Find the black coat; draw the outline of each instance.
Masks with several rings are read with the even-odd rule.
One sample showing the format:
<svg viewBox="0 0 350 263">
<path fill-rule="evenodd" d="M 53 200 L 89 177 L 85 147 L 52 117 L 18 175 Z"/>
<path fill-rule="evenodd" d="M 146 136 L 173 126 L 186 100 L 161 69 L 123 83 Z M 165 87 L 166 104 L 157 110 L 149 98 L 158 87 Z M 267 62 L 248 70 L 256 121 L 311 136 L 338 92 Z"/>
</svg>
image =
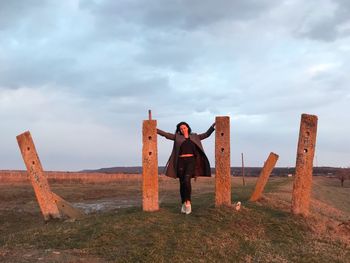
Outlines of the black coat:
<svg viewBox="0 0 350 263">
<path fill-rule="evenodd" d="M 209 161 L 206 155 L 205 155 L 203 147 L 201 143 L 201 140 L 205 139 L 210 136 L 215 129 L 211 126 L 206 132 L 201 134 L 191 133 L 189 136 L 190 140 L 196 145 L 195 162 L 195 166 L 194 177 L 201 176 L 206 176 L 211 177 L 211 171 Z M 165 171 L 165 175 L 173 178 L 177 178 L 177 165 L 179 152 L 181 144 L 185 141 L 185 137 L 179 133 L 174 134 L 165 132 L 157 128 L 157 133 L 162 136 L 170 140 L 174 140 L 174 144 L 172 152 L 170 157 L 166 165 Z"/>
</svg>

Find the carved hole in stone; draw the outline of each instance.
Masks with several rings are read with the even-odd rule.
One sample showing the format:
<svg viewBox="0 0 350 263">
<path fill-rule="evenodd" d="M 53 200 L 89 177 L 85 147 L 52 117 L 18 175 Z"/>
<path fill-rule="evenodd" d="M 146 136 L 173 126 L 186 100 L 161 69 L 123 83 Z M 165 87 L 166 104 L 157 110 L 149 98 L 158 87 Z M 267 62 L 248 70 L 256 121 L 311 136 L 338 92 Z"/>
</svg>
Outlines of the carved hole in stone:
<svg viewBox="0 0 350 263">
<path fill-rule="evenodd" d="M 27 150 L 30 151 L 30 147 L 27 147 Z"/>
<path fill-rule="evenodd" d="M 224 148 L 221 148 L 221 152 L 223 153 L 224 152 Z"/>
<path fill-rule="evenodd" d="M 310 132 L 308 131 L 306 131 L 306 136 L 310 136 Z"/>
<path fill-rule="evenodd" d="M 148 139 L 151 140 L 152 138 L 152 136 L 148 136 Z"/>
<path fill-rule="evenodd" d="M 35 161 L 32 161 L 33 166 L 35 163 Z"/>
<path fill-rule="evenodd" d="M 221 135 L 222 136 L 225 134 L 222 132 Z"/>
<path fill-rule="evenodd" d="M 152 152 L 149 152 L 149 155 L 152 155 Z"/>
<path fill-rule="evenodd" d="M 304 149 L 304 153 L 307 153 L 309 151 L 306 149 Z"/>
</svg>

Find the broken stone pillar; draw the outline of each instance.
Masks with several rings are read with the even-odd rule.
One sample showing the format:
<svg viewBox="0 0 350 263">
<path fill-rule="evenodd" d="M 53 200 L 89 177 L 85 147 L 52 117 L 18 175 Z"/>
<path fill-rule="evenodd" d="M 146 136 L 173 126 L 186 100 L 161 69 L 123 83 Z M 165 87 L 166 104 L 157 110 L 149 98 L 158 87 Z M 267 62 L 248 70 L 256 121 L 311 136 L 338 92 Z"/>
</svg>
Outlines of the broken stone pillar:
<svg viewBox="0 0 350 263">
<path fill-rule="evenodd" d="M 276 154 L 272 152 L 271 151 L 268 158 L 264 164 L 264 166 L 262 170 L 256 183 L 255 189 L 250 199 L 250 201 L 256 201 L 261 198 L 262 193 L 271 173 L 273 169 L 274 168 L 279 156 Z"/>
<path fill-rule="evenodd" d="M 50 187 L 48 183 L 47 177 L 43 170 L 30 133 L 28 130 L 27 132 L 21 134 L 16 137 L 29 175 L 32 184 L 42 213 L 46 221 L 52 218 L 59 218 L 61 217 L 60 213 L 51 193 Z"/>
<path fill-rule="evenodd" d="M 216 129 L 215 144 L 215 206 L 227 205 L 231 205 L 231 182 L 230 159 L 230 118 L 227 116 L 216 117 L 216 124 L 215 131 Z"/>
<path fill-rule="evenodd" d="M 143 211 L 155 211 L 159 210 L 158 193 L 158 171 L 157 136 L 157 120 L 143 120 L 143 139 L 142 160 L 143 170 L 142 168 L 143 188 Z"/>
<path fill-rule="evenodd" d="M 312 182 L 313 162 L 315 149 L 317 129 L 317 122 L 318 118 L 314 115 L 302 114 L 299 135 L 298 147 L 297 152 L 296 162 L 295 175 L 292 194 L 292 207 L 291 209 L 293 214 L 300 214 L 304 216 L 308 216 L 309 212 L 310 199 L 312 187 Z"/>
<path fill-rule="evenodd" d="M 76 219 L 81 219 L 85 217 L 85 214 L 81 211 L 78 209 L 74 207 L 68 202 L 53 192 L 51 192 L 53 198 L 61 214 L 68 216 L 69 218 Z"/>
</svg>

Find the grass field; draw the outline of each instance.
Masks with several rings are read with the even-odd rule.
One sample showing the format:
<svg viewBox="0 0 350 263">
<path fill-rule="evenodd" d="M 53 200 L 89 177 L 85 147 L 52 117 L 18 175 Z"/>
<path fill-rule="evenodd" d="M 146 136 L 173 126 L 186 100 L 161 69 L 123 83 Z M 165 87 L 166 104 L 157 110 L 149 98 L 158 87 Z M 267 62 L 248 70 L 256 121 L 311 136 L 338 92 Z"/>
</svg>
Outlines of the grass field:
<svg viewBox="0 0 350 263">
<path fill-rule="evenodd" d="M 256 178 L 246 178 L 247 185 L 243 187 L 241 178 L 234 177 L 232 183 L 232 202 L 241 201 L 243 206 L 241 210 L 237 211 L 230 207 L 214 208 L 214 179 L 201 179 L 193 183 L 193 213 L 189 215 L 180 214 L 178 191 L 178 181 L 170 179 L 160 179 L 160 211 L 152 213 L 141 212 L 141 182 L 120 182 L 113 184 L 70 184 L 52 185 L 53 191 L 75 205 L 88 212 L 87 218 L 77 221 L 64 220 L 44 222 L 34 196 L 33 190 L 29 184 L 13 185 L 0 185 L 0 262 L 328 262 L 350 262 L 350 184 L 348 180 L 342 189 L 338 180 L 322 177 L 315 177 L 314 182 L 311 215 L 307 219 L 289 214 L 292 184 L 292 178 L 271 178 L 265 189 L 264 197 L 258 202 L 247 202 L 254 187 Z"/>
</svg>

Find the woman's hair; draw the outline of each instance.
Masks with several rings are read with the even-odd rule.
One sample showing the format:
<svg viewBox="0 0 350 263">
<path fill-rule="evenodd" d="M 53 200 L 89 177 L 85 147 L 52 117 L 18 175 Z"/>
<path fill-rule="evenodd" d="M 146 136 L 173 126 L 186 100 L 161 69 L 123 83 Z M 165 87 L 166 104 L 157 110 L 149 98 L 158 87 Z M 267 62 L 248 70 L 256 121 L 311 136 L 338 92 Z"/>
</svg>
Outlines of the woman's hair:
<svg viewBox="0 0 350 263">
<path fill-rule="evenodd" d="M 176 133 L 182 134 L 180 130 L 180 126 L 182 125 L 186 125 L 188 129 L 188 133 L 190 134 L 192 130 L 191 129 L 189 125 L 185 122 L 181 122 L 177 124 L 176 129 Z"/>
</svg>

